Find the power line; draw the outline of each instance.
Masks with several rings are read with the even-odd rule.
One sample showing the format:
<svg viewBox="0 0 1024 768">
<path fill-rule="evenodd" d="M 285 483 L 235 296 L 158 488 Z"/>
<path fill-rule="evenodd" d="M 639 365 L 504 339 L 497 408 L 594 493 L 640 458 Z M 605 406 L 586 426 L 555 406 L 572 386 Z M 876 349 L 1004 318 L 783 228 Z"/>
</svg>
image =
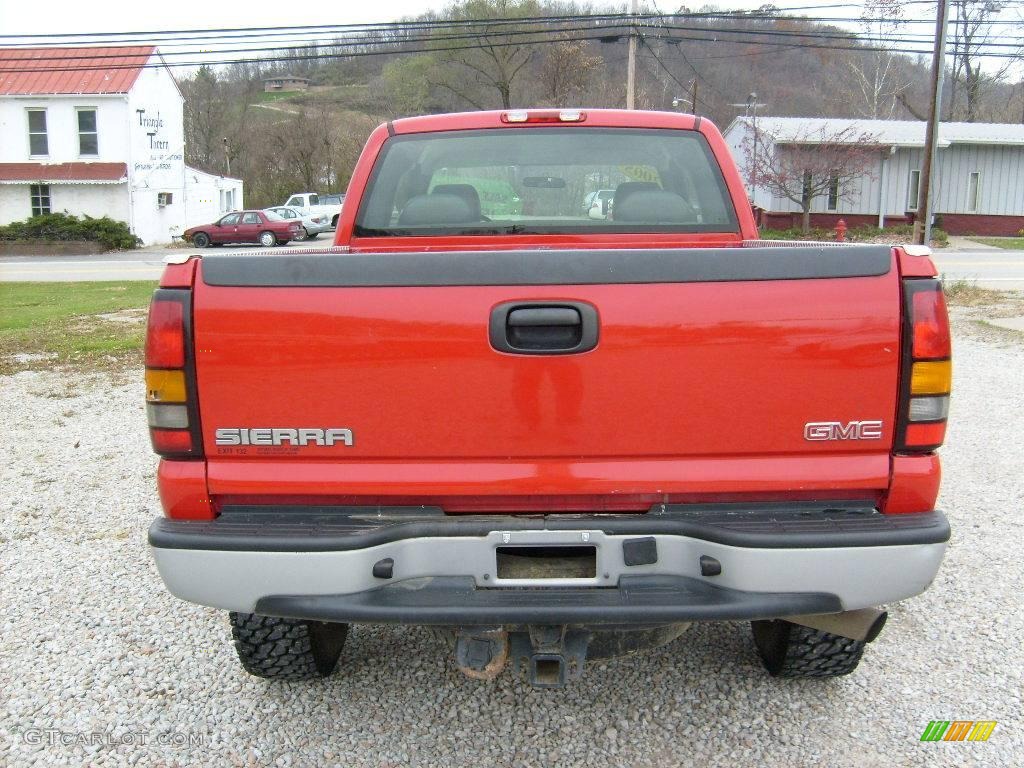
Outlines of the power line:
<svg viewBox="0 0 1024 768">
<path fill-rule="evenodd" d="M 478 50 L 514 46 L 538 45 L 604 39 L 606 34 L 593 34 L 578 36 L 566 36 L 479 45 L 395 49 L 391 50 L 353 51 L 342 53 L 315 54 L 218 60 L 205 60 L 169 62 L 149 62 L 142 64 L 80 65 L 64 67 L 53 67 L 12 69 L 0 67 L 0 74 L 104 70 L 194 67 L 242 64 L 268 64 L 287 61 L 304 61 L 355 58 L 384 55 L 403 55 L 419 53 L 439 53 L 464 50 Z"/>
<path fill-rule="evenodd" d="M 680 54 L 693 73 L 696 80 L 701 82 L 721 100 L 724 102 L 728 100 L 714 85 L 700 74 L 689 60 L 681 49 L 677 49 Z M 655 50 L 649 44 L 646 39 L 641 38 L 645 46 L 650 52 L 659 65 L 681 88 L 686 89 L 690 87 L 686 84 L 682 83 L 668 67 Z M 692 105 L 695 113 L 697 109 L 697 104 Z"/>
<path fill-rule="evenodd" d="M 242 48 L 231 48 L 201 51 L 200 55 L 219 55 L 284 51 L 291 54 L 286 60 L 299 60 L 302 51 L 317 52 L 325 48 L 390 47 L 421 43 L 437 43 L 486 37 L 511 37 L 545 35 L 559 35 L 589 31 L 600 32 L 599 39 L 625 34 L 617 26 L 577 26 L 503 31 L 490 35 L 471 32 L 461 34 L 420 36 L 410 35 L 386 38 L 374 37 L 368 34 L 301 46 L 261 46 Z M 825 32 L 782 30 L 748 30 L 717 27 L 700 27 L 664 24 L 653 28 L 659 30 L 735 36 L 725 39 L 711 38 L 709 42 L 774 45 L 770 42 L 756 39 L 760 37 L 809 39 L 816 40 L 837 40 L 854 44 L 848 47 L 812 45 L 803 46 L 834 49 L 881 50 L 914 54 L 927 53 L 920 49 L 905 49 L 888 45 L 880 46 L 883 42 L 915 45 L 921 41 L 904 37 L 878 38 L 851 33 L 838 35 Z M 67 62 L 107 59 L 111 54 L 98 51 L 76 55 L 57 54 L 50 56 L 31 56 L 7 57 L 2 64 L 20 61 L 36 63 L 43 61 Z M 992 48 L 1020 49 L 1021 44 L 983 41 L 973 47 L 982 55 L 1004 58 L 1016 58 L 1017 54 L 1001 55 L 984 52 Z M 164 60 L 177 57 L 196 56 L 196 52 L 184 51 L 161 51 Z M 659 35 L 663 40 L 702 40 L 706 38 Z M 336 51 L 333 56 L 355 55 L 354 51 Z M 22 71 L 5 65 L 0 71 L 13 72 Z M 204 62 L 187 62 L 179 66 L 196 66 Z M 35 71 L 46 71 L 45 67 L 31 67 Z M 954 56 L 957 52 L 956 45 L 949 53 Z M 877 46 L 864 46 L 864 40 Z"/>
<path fill-rule="evenodd" d="M 657 29 L 733 35 L 791 38 L 829 39 L 860 43 L 894 44 L 898 43 L 914 45 L 932 40 L 930 36 L 919 40 L 920 35 L 909 33 L 891 36 L 876 35 L 853 32 L 836 34 L 826 31 L 766 30 L 660 24 Z M 299 46 L 291 45 L 222 48 L 199 52 L 205 54 L 314 50 L 327 47 L 340 47 L 346 45 L 396 45 L 405 43 L 464 39 L 481 37 L 479 31 L 462 34 L 419 36 L 411 35 L 385 38 L 372 36 L 374 32 L 365 32 L 355 36 L 322 41 Z M 601 30 L 609 35 L 624 34 L 619 25 L 609 26 L 588 25 L 537 29 L 516 30 L 496 32 L 493 36 L 506 37 L 533 34 L 556 34 L 566 32 Z M 5 61 L 61 61 L 109 58 L 109 54 L 95 51 L 79 55 L 28 56 L 8 57 Z M 979 41 L 975 47 L 1020 49 L 1024 42 L 1003 42 Z M 190 51 L 160 51 L 165 58 L 180 56 L 197 55 Z M 1014 40 L 1023 41 L 1022 37 L 1013 37 Z M 1012 39 L 1000 36 L 1000 40 Z"/>
<path fill-rule="evenodd" d="M 570 14 L 514 18 L 404 21 L 327 25 L 300 25 L 265 27 L 250 27 L 108 32 L 12 34 L 0 35 L 0 40 L 50 40 L 52 43 L 9 43 L 10 46 L 56 44 L 61 40 L 106 40 L 119 44 L 136 41 L 124 38 L 143 36 L 140 41 L 160 43 L 175 40 L 184 40 L 186 45 L 197 39 L 228 39 L 296 34 L 323 34 L 431 28 L 544 24 L 548 23 L 613 21 L 625 24 L 654 22 L 675 19 L 699 19 L 787 21 L 838 23 L 885 22 L 894 20 L 887 17 L 823 17 L 787 16 L 777 12 L 708 12 L 659 14 Z M 824 6 L 796 6 L 777 10 L 809 10 L 838 7 L 860 7 L 856 4 L 837 4 Z M 930 24 L 932 19 L 896 19 L 900 24 Z M 991 19 L 985 23 L 1019 25 L 1021 21 L 1009 19 Z M 921 4 L 934 4 L 929 0 L 905 0 L 904 5 Z"/>
<path fill-rule="evenodd" d="M 470 33 L 449 35 L 411 36 L 383 39 L 364 34 L 323 44 L 305 46 L 238 48 L 201 52 L 162 52 L 165 61 L 141 66 L 195 67 L 204 65 L 213 66 L 231 64 L 269 64 L 286 61 L 303 61 L 391 54 L 395 55 L 555 43 L 565 41 L 602 40 L 623 36 L 618 26 L 592 26 L 500 31 L 493 34 Z M 658 32 L 693 32 L 739 36 L 726 38 L 672 34 L 657 34 L 652 36 L 670 42 L 688 41 L 701 42 L 730 42 L 734 44 L 783 47 L 789 49 L 812 49 L 845 50 L 857 52 L 880 51 L 918 55 L 928 52 L 923 50 L 861 44 L 855 34 L 831 35 L 823 33 L 771 30 L 746 30 L 662 24 L 651 29 Z M 3 65 L 16 61 L 55 61 L 63 63 L 69 60 L 109 58 L 109 54 L 96 52 L 79 56 L 55 56 L 10 58 L 0 64 L 0 73 L 63 71 L 98 69 L 138 68 L 140 64 L 102 65 L 92 67 L 85 65 L 17 68 Z M 167 57 L 229 54 L 286 51 L 290 55 L 253 58 L 237 58 L 217 60 L 167 61 Z M 482 36 L 507 38 L 522 36 L 531 39 L 462 46 L 437 46 L 440 42 L 478 39 Z M 781 43 L 756 38 L 766 36 L 785 38 L 835 39 L 853 44 L 848 46 L 807 43 Z M 976 54 L 982 58 L 1016 58 L 1018 54 L 1003 54 L 980 51 Z M 554 18 L 577 18 L 593 22 L 593 17 L 549 17 Z M 430 44 L 424 48 L 408 48 L 419 43 Z M 492 26 L 490 21 L 477 22 L 477 26 Z M 327 53 L 318 53 L 326 48 L 342 49 Z M 1015 47 L 1011 44 L 993 43 L 992 46 Z M 453 26 L 447 22 L 434 27 Z M 697 73 L 691 62 L 687 64 Z M 911 45 L 918 41 L 907 40 Z"/>
<path fill-rule="evenodd" d="M 478 40 L 482 37 L 509 37 L 547 35 L 559 35 L 565 33 L 594 31 L 594 28 L 578 27 L 558 27 L 545 29 L 505 31 L 491 35 L 483 35 L 478 32 L 449 35 L 412 36 L 388 39 L 365 36 L 297 46 L 293 45 L 284 46 L 237 48 L 225 48 L 198 52 L 190 51 L 159 51 L 164 59 L 182 56 L 195 56 L 201 54 L 223 54 L 285 51 L 298 53 L 304 51 L 313 52 L 327 48 L 394 46 L 418 43 L 442 42 L 456 40 Z M 28 55 L 4 58 L 0 64 L 0 72 L 14 71 L 1 66 L 10 62 L 40 62 L 51 61 L 58 62 L 98 60 L 111 58 L 111 53 L 92 52 L 87 54 L 71 55 L 56 54 L 48 56 L 32 56 Z M 150 54 L 128 54 L 123 58 L 146 59 Z M 602 29 L 602 37 L 607 36 L 607 32 Z M 448 50 L 447 46 L 436 50 Z M 92 51 L 101 51 L 106 49 L 99 48 Z M 46 71 L 42 68 L 35 71 Z M 347 54 L 339 53 L 341 57 Z"/>
</svg>

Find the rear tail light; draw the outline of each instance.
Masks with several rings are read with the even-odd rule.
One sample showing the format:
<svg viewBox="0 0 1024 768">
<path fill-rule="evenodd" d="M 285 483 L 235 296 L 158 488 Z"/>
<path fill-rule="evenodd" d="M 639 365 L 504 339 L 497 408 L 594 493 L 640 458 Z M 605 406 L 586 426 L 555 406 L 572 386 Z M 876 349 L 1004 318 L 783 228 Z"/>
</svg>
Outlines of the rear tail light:
<svg viewBox="0 0 1024 768">
<path fill-rule="evenodd" d="M 146 409 L 153 451 L 165 457 L 178 458 L 198 458 L 202 456 L 202 446 L 196 394 L 193 351 L 191 344 L 191 291 L 177 289 L 157 289 L 152 300 L 147 328 L 145 353 Z"/>
<path fill-rule="evenodd" d="M 155 296 L 151 304 L 147 328 L 145 352 L 147 367 L 172 368 L 183 368 L 185 363 L 184 340 L 184 305 L 177 301 L 158 300 Z"/>
<path fill-rule="evenodd" d="M 911 278 L 903 281 L 905 315 L 903 341 L 903 360 L 901 392 L 897 430 L 896 451 L 902 453 L 928 453 L 938 448 L 944 440 L 952 380 L 950 331 L 947 311 L 940 281 L 933 278 Z"/>
</svg>

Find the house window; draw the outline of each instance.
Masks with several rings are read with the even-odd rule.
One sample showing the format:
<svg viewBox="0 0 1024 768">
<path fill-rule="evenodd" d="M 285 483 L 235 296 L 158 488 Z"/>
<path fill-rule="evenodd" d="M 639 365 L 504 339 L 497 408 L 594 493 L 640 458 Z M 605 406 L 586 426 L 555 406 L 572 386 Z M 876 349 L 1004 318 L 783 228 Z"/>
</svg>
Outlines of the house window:
<svg viewBox="0 0 1024 768">
<path fill-rule="evenodd" d="M 43 184 L 35 184 L 30 186 L 31 208 L 33 217 L 51 213 L 50 190 L 49 185 Z"/>
<path fill-rule="evenodd" d="M 46 109 L 28 109 L 29 147 L 31 156 L 44 156 L 48 155 L 48 145 Z"/>
<path fill-rule="evenodd" d="M 827 203 L 827 211 L 836 211 L 838 207 L 839 197 L 839 176 L 838 171 L 833 170 L 830 174 L 829 181 Z"/>
<path fill-rule="evenodd" d="M 78 108 L 77 113 L 79 156 L 98 156 L 97 110 L 93 108 Z"/>
<path fill-rule="evenodd" d="M 979 206 L 980 188 L 980 172 L 972 172 L 969 174 L 968 189 L 968 196 L 967 205 L 968 211 L 973 213 L 978 211 Z"/>
<path fill-rule="evenodd" d="M 907 207 L 907 211 L 916 211 L 918 208 L 918 204 L 920 185 L 920 179 L 921 171 L 916 169 L 910 171 L 908 188 Z"/>
</svg>

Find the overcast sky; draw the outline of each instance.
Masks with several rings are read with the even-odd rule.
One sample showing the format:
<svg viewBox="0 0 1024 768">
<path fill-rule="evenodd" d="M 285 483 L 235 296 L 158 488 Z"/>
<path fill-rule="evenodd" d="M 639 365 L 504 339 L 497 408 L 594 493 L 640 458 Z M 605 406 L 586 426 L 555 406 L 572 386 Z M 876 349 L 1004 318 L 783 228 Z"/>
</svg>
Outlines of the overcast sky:
<svg viewBox="0 0 1024 768">
<path fill-rule="evenodd" d="M 434 0 L 376 0 L 371 2 L 348 0 L 315 0 L 300 2 L 285 0 L 248 0 L 243 3 L 229 3 L 207 0 L 114 0 L 103 3 L 88 3 L 81 0 L 48 0 L 44 3 L 22 0 L 0 0 L 0 36 L 13 35 L 197 29 L 357 23 L 389 21 L 443 7 L 446 2 Z M 726 0 L 718 4 L 724 9 L 752 9 L 764 4 L 765 0 Z M 655 4 L 648 0 L 640 6 L 669 13 L 681 6 L 680 0 L 661 0 Z M 833 5 L 837 0 L 803 0 L 791 3 L 775 0 L 779 7 Z M 830 12 L 848 16 L 851 9 Z"/>
<path fill-rule="evenodd" d="M 377 0 L 373 2 L 355 2 L 351 0 L 317 0 L 298 2 L 287 0 L 248 0 L 239 3 L 214 0 L 110 0 L 98 3 L 87 3 L 80 0 L 49 0 L 45 2 L 26 2 L 22 0 L 0 0 L 0 35 L 68 33 L 256 27 L 280 25 L 303 25 L 360 23 L 392 20 L 441 6 L 445 3 L 426 0 Z"/>
</svg>

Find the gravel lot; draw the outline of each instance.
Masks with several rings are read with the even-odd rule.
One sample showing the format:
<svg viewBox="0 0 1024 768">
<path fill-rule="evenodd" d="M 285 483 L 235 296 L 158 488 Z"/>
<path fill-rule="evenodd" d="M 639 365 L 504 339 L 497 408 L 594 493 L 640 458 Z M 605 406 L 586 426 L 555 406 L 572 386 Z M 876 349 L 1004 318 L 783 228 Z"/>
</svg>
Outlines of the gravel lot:
<svg viewBox="0 0 1024 768">
<path fill-rule="evenodd" d="M 359 626 L 351 635 L 335 678 L 318 684 L 271 684 L 246 676 L 236 664 L 224 614 L 177 601 L 165 592 L 144 544 L 146 527 L 159 512 L 138 381 L 98 376 L 28 372 L 0 379 L 0 418 L 6 437 L 0 477 L 0 765 L 202 765 L 672 766 L 681 764 L 786 766 L 1024 765 L 1024 600 L 1021 436 L 1024 432 L 1024 347 L 1011 337 L 979 330 L 960 319 L 956 342 L 956 385 L 941 505 L 953 519 L 954 536 L 940 577 L 926 595 L 892 607 L 889 625 L 854 676 L 829 682 L 771 680 L 759 667 L 746 623 L 700 625 L 660 652 L 591 666 L 581 682 L 564 691 L 535 692 L 507 674 L 493 683 L 470 682 L 453 668 L 440 644 L 420 630 Z M 922 744 L 917 740 L 930 719 L 993 719 L 1000 722 L 987 743 Z M 128 743 L 79 744 L 91 732 L 112 734 Z"/>
</svg>

